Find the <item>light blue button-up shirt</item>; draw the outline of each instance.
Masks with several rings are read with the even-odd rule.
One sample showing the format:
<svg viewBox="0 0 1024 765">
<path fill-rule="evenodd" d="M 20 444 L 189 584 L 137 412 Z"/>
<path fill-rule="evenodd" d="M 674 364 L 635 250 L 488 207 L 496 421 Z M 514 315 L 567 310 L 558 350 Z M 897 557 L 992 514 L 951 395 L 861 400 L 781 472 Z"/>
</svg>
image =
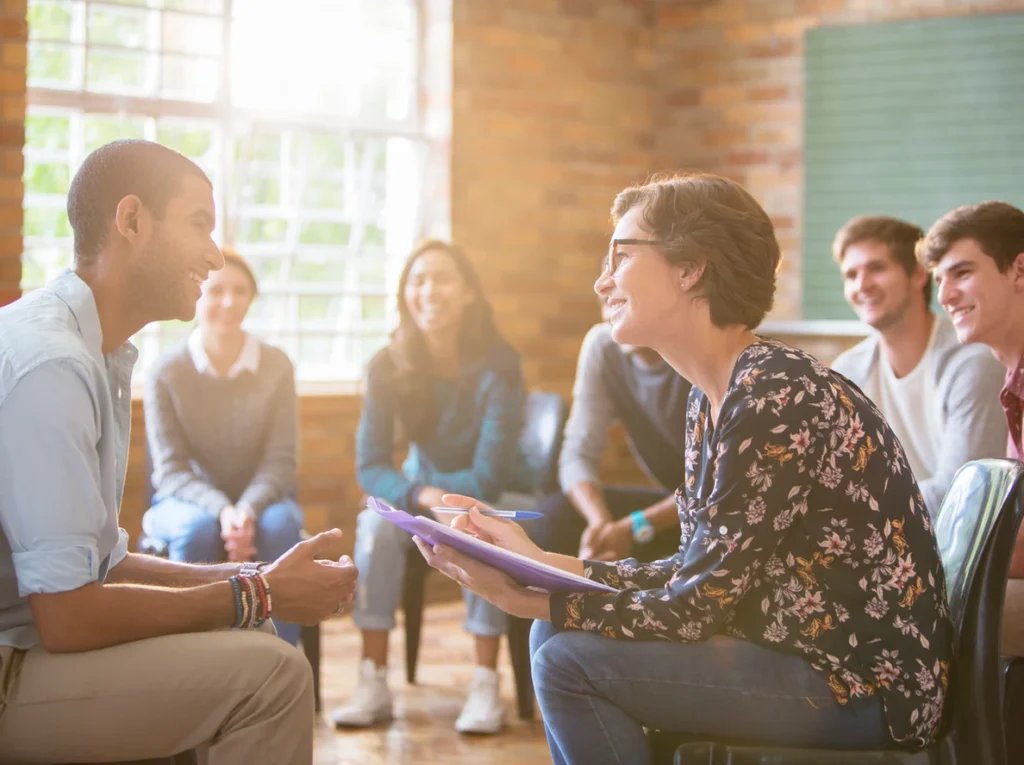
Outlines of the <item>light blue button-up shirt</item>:
<svg viewBox="0 0 1024 765">
<path fill-rule="evenodd" d="M 117 524 L 128 454 L 131 407 L 130 380 L 138 351 L 128 342 L 104 357 L 102 350 L 102 332 L 92 291 L 77 275 L 68 270 L 51 283 L 0 309 L 0 572 L 0 644 L 28 650 L 40 642 L 28 603 L 29 594 L 70 591 L 103 579 L 127 554 L 127 535 Z"/>
</svg>

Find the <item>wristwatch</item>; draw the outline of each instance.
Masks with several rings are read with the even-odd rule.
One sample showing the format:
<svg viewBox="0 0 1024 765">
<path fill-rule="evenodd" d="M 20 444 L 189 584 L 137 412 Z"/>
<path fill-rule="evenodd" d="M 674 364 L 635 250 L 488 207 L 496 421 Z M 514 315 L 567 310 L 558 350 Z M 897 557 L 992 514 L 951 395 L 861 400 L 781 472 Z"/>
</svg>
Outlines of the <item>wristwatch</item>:
<svg viewBox="0 0 1024 765">
<path fill-rule="evenodd" d="M 632 535 L 635 542 L 639 544 L 647 544 L 653 541 L 656 534 L 656 530 L 641 510 L 636 510 L 630 514 L 632 526 Z"/>
</svg>

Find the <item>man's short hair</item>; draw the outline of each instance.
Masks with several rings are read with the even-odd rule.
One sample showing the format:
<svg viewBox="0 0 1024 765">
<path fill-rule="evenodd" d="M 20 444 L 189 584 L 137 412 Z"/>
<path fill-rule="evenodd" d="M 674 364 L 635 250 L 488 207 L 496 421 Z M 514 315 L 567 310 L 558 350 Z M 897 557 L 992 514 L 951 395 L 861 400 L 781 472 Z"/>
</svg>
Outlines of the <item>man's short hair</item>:
<svg viewBox="0 0 1024 765">
<path fill-rule="evenodd" d="M 1024 212 L 1009 204 L 997 201 L 988 201 L 959 207 L 947 213 L 934 223 L 918 247 L 918 258 L 926 268 L 933 269 L 958 240 L 965 239 L 975 240 L 985 254 L 992 258 L 1001 272 L 1005 273 L 1019 254 L 1024 253 Z"/>
<path fill-rule="evenodd" d="M 752 329 L 759 325 L 772 306 L 776 287 L 776 275 L 782 256 L 771 219 L 750 193 L 729 179 L 706 173 L 687 172 L 659 177 L 620 192 L 612 206 L 612 217 L 616 223 L 632 208 L 641 206 L 644 226 L 659 243 L 658 248 L 670 263 L 704 265 L 704 270 L 695 292 L 708 301 L 711 321 L 717 327 L 740 324 Z"/>
<path fill-rule="evenodd" d="M 841 268 L 847 249 L 856 244 L 867 241 L 876 241 L 885 245 L 896 263 L 902 267 L 908 276 L 912 275 L 919 265 L 915 250 L 916 245 L 924 236 L 924 231 L 918 226 L 912 223 L 888 216 L 858 216 L 847 222 L 837 233 L 833 242 L 832 253 L 834 260 Z M 932 284 L 929 278 L 922 290 L 926 305 L 931 302 Z"/>
<path fill-rule="evenodd" d="M 87 263 L 96 257 L 105 243 L 110 223 L 114 219 L 119 202 L 127 196 L 134 195 L 158 218 L 163 216 L 168 202 L 178 191 L 183 177 L 191 175 L 202 179 L 212 186 L 208 177 L 196 164 L 176 151 L 156 143 L 137 139 L 113 141 L 93 151 L 84 161 L 71 183 L 67 199 L 67 214 L 74 233 L 74 251 L 76 263 Z"/>
</svg>

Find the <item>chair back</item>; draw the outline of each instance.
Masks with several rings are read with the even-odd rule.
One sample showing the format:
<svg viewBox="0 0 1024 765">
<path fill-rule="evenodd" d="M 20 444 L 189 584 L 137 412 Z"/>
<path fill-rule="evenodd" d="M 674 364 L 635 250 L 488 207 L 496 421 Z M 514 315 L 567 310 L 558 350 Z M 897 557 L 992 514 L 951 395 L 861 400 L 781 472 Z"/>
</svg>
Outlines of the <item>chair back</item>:
<svg viewBox="0 0 1024 765">
<path fill-rule="evenodd" d="M 557 472 L 558 468 L 558 460 L 568 409 L 564 399 L 556 393 L 540 391 L 534 391 L 527 396 L 524 412 L 524 422 L 519 441 L 519 450 L 526 462 L 534 483 L 533 490 L 539 493 L 546 494 L 556 491 L 558 486 Z"/>
<path fill-rule="evenodd" d="M 955 629 L 956 655 L 951 669 L 950 688 L 945 714 L 944 730 L 955 730 L 954 747 L 963 762 L 1005 763 L 1005 746 L 1002 721 L 999 662 L 1003 604 L 1009 568 L 1024 507 L 1021 488 L 1024 464 L 1009 460 L 987 459 L 968 462 L 957 472 L 942 504 L 935 530 L 945 572 L 950 610 Z"/>
</svg>

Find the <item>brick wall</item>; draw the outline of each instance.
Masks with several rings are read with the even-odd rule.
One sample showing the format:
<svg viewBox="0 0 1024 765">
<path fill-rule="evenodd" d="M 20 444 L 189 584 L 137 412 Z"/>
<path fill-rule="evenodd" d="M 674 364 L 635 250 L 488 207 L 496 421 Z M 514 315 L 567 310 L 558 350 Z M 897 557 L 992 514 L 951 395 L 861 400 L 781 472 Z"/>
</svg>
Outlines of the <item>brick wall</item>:
<svg viewBox="0 0 1024 765">
<path fill-rule="evenodd" d="M 511 3 L 504 0 L 455 0 L 453 19 L 455 84 L 453 102 L 452 171 L 452 231 L 478 265 L 503 330 L 524 355 L 528 382 L 569 394 L 580 340 L 599 315 L 592 287 L 610 234 L 609 209 L 615 194 L 630 183 L 644 178 L 651 170 L 655 140 L 651 128 L 653 59 L 653 4 L 642 0 L 539 0 Z"/>
<path fill-rule="evenodd" d="M 665 167 L 698 168 L 726 175 L 744 184 L 759 200 L 773 218 L 785 256 L 773 318 L 799 319 L 801 290 L 803 34 L 807 28 L 824 24 L 846 24 L 1024 10 L 1024 0 L 672 0 L 656 4 L 657 56 L 655 128 L 657 157 Z"/>
<path fill-rule="evenodd" d="M 26 85 L 25 77 L 27 28 L 26 21 L 26 0 L 3 0 L 0 10 L 0 306 L 20 297 L 21 261 L 22 242 L 21 237 L 23 188 L 22 184 Z"/>
</svg>

